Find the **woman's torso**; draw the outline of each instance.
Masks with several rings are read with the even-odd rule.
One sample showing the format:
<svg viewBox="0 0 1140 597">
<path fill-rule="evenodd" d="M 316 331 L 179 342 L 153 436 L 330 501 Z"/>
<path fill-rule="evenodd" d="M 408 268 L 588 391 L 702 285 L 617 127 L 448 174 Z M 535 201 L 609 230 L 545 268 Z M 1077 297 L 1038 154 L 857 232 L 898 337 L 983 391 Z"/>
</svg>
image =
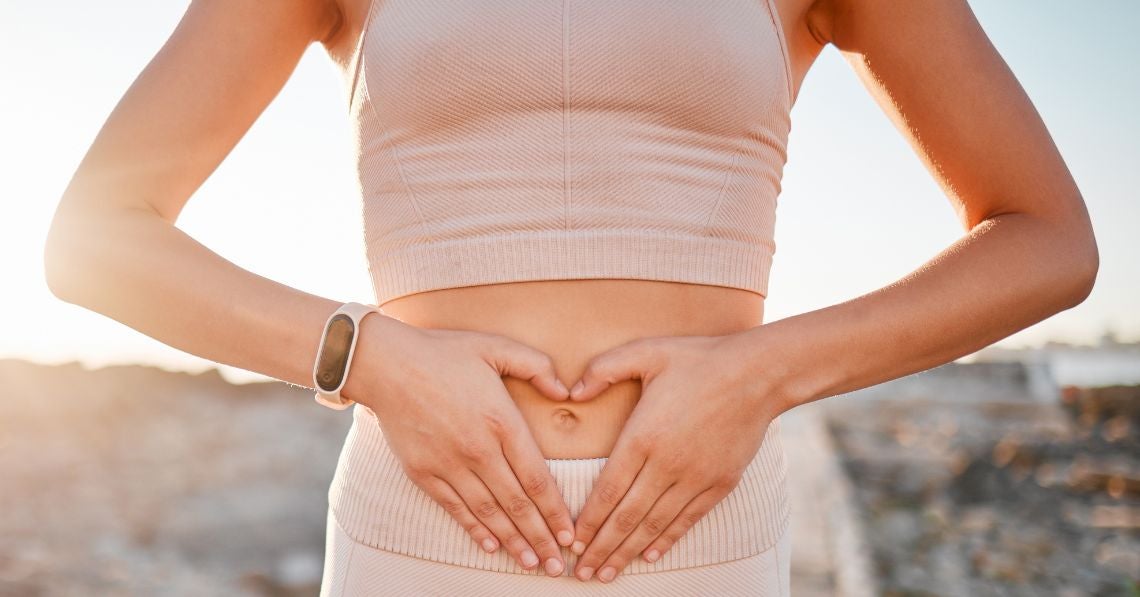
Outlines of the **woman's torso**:
<svg viewBox="0 0 1140 597">
<path fill-rule="evenodd" d="M 627 341 L 646 336 L 679 335 L 723 335 L 760 325 L 763 314 L 763 296 L 743 290 L 705 285 L 637 280 L 555 280 L 499 284 L 440 290 L 403 297 L 383 304 L 384 311 L 410 324 L 430 328 L 465 329 L 502 334 L 546 352 L 554 359 L 556 371 L 567 387 L 573 385 L 593 356 Z M 550 401 L 528 383 L 508 377 L 503 380 L 529 425 L 545 458 L 589 458 L 609 455 L 625 421 L 640 396 L 641 384 L 635 379 L 613 385 L 592 401 L 579 403 Z"/>
<path fill-rule="evenodd" d="M 568 387 L 574 383 L 592 357 L 626 341 L 647 336 L 731 334 L 763 323 L 764 296 L 747 290 L 714 285 L 638 279 L 565 279 L 485 284 L 420 292 L 381 303 L 386 312 L 410 324 L 430 328 L 467 329 L 506 335 L 550 354 L 561 379 Z M 588 403 L 553 402 L 540 395 L 528 382 L 504 377 L 506 386 L 528 423 L 542 452 L 548 458 L 590 458 L 608 455 L 641 392 L 640 382 L 633 380 L 616 384 Z M 368 0 L 342 0 L 346 17 L 341 42 L 329 48 L 334 57 L 348 57 L 367 15 Z M 789 15 L 803 15 L 809 0 L 776 0 L 786 30 L 803 28 L 801 19 Z M 803 75 L 799 50 L 803 33 L 786 36 L 796 90 Z"/>
</svg>

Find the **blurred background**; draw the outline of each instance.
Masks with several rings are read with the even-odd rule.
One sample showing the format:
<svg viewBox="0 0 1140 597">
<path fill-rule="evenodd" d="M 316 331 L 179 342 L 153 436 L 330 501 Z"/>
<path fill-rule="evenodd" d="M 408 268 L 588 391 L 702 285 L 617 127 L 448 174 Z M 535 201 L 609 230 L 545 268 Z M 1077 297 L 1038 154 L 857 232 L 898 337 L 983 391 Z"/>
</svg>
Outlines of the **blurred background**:
<svg viewBox="0 0 1140 597">
<path fill-rule="evenodd" d="M 176 351 L 117 322 L 52 297 L 43 280 L 41 252 L 51 214 L 72 173 L 115 103 L 172 31 L 189 1 L 0 2 L 0 330 L 0 580 L 0 595 L 181 594 L 311 595 L 320 581 L 326 492 L 349 417 L 316 406 L 307 391 Z M 953 363 L 788 412 L 784 440 L 792 462 L 795 595 L 1140 595 L 1140 200 L 1140 37 L 1140 1 L 1116 0 L 1080 4 L 1055 0 L 971 2 L 977 17 L 1036 105 L 1085 197 L 1096 229 L 1102 262 L 1096 287 L 1086 302 Z M 964 234 L 943 194 L 834 48 L 828 47 L 807 76 L 795 108 L 777 224 L 777 251 L 766 309 L 768 322 L 840 302 L 898 280 Z M 334 63 L 313 45 L 280 95 L 188 205 L 178 226 L 236 264 L 267 277 L 336 300 L 371 302 L 343 88 Z"/>
</svg>

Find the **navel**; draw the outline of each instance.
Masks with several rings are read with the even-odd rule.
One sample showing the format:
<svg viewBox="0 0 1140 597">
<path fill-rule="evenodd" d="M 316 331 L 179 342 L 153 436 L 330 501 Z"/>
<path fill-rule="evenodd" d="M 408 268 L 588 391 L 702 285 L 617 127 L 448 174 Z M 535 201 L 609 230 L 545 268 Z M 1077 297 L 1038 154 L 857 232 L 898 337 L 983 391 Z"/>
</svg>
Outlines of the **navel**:
<svg viewBox="0 0 1140 597">
<path fill-rule="evenodd" d="M 579 422 L 578 416 L 568 409 L 562 408 L 558 408 L 553 411 L 552 415 L 557 425 L 563 429 L 568 429 L 576 427 Z"/>
</svg>

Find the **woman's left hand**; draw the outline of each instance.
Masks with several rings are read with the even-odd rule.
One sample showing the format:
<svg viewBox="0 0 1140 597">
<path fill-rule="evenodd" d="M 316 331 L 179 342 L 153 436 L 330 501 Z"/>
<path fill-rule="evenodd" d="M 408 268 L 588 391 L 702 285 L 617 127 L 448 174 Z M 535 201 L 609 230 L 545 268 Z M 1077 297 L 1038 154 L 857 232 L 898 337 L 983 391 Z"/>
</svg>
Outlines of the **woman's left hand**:
<svg viewBox="0 0 1140 597">
<path fill-rule="evenodd" d="M 778 398 L 765 387 L 764 376 L 751 369 L 747 338 L 738 333 L 724 336 L 667 336 L 636 339 L 593 357 L 571 395 L 571 401 L 591 400 L 612 384 L 636 378 L 642 382 L 641 398 L 627 421 L 576 522 L 574 552 L 581 554 L 574 574 L 587 581 L 596 570 L 601 581 L 610 582 L 640 552 L 652 563 L 735 488 L 759 449 L 770 422 L 781 412 Z"/>
</svg>

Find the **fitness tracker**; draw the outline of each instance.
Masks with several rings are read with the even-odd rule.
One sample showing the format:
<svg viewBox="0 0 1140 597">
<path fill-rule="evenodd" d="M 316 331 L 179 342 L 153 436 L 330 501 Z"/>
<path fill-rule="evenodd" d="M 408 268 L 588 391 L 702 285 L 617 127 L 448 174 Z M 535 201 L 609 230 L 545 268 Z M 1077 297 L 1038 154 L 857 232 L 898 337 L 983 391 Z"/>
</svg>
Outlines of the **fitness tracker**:
<svg viewBox="0 0 1140 597">
<path fill-rule="evenodd" d="M 317 353 L 313 371 L 314 385 L 316 390 L 315 399 L 318 403 L 336 410 L 345 410 L 354 402 L 340 394 L 347 380 L 359 335 L 360 324 L 364 317 L 373 312 L 382 313 L 377 307 L 353 302 L 342 304 L 327 320 Z"/>
</svg>

